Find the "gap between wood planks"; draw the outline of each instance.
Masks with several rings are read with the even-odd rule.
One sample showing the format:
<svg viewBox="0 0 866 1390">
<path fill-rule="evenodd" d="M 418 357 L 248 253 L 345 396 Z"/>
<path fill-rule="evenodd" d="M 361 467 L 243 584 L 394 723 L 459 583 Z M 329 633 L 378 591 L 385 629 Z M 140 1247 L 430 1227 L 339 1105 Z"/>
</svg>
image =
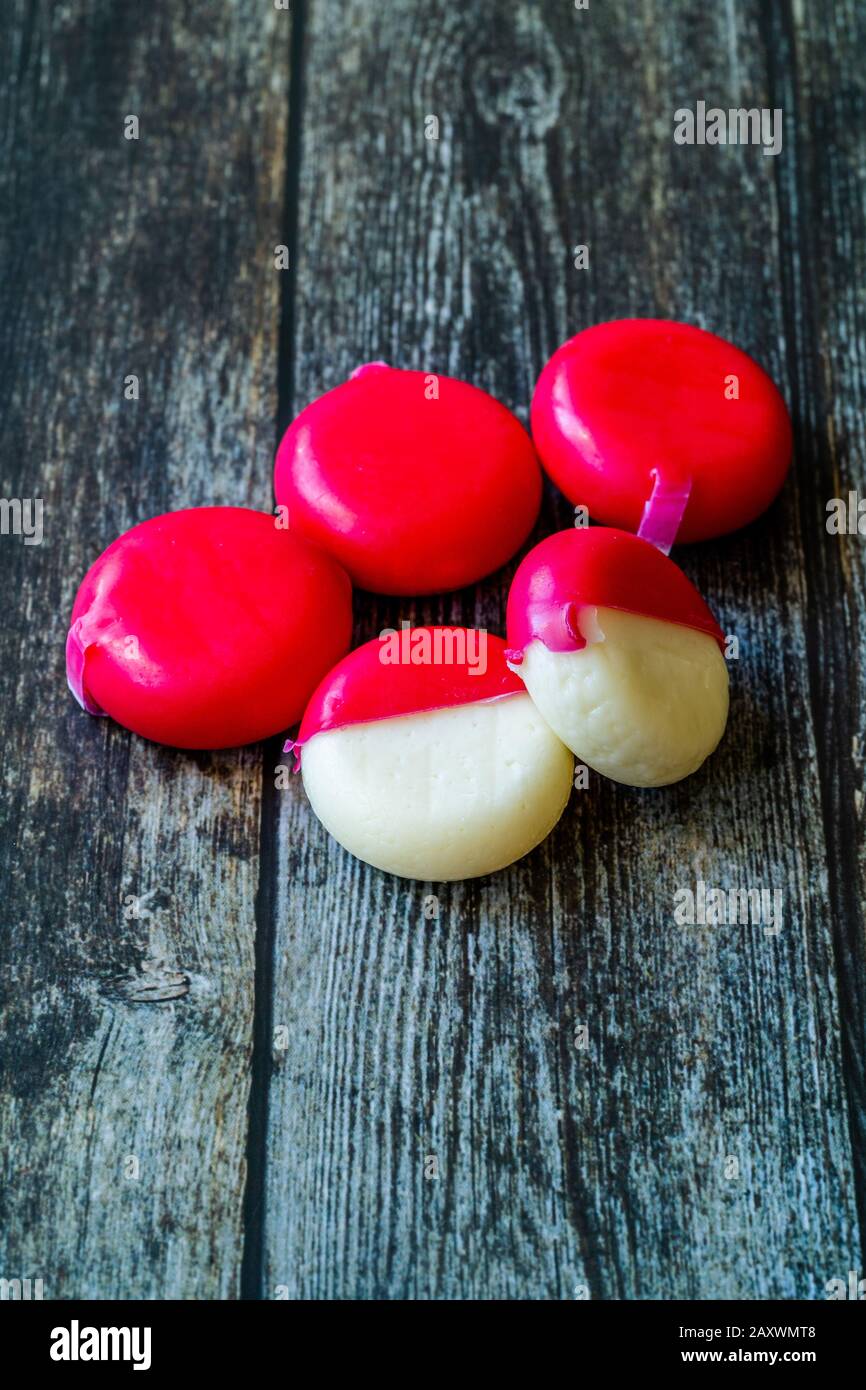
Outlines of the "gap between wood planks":
<svg viewBox="0 0 866 1390">
<path fill-rule="evenodd" d="M 275 921 L 277 798 L 273 769 L 281 756 L 283 738 L 268 739 L 262 753 L 262 788 L 259 850 L 259 880 L 255 904 L 255 957 L 253 1039 L 247 1149 L 247 1170 L 243 1206 L 243 1242 L 241 1272 L 241 1299 L 262 1299 L 263 1295 L 265 1236 L 265 1181 L 270 1080 L 272 1067 L 274 958 L 276 946 Z M 275 445 L 290 422 L 294 411 L 295 379 L 295 293 L 298 247 L 298 199 L 302 143 L 305 0 L 294 0 L 291 19 L 288 102 L 289 106 L 282 227 L 283 242 L 289 249 L 289 270 L 282 283 L 277 369 L 277 411 Z"/>
</svg>

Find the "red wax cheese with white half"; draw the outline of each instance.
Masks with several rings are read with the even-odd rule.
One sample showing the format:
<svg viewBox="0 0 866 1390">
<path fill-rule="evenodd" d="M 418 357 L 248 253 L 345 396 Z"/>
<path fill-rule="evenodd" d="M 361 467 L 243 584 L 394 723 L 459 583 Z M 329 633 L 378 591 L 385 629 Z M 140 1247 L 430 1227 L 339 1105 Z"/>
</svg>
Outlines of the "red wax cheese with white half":
<svg viewBox="0 0 866 1390">
<path fill-rule="evenodd" d="M 667 551 L 673 541 L 690 542 L 715 537 L 744 526 L 767 508 L 781 488 L 792 455 L 792 429 L 785 402 L 769 376 L 746 354 L 722 338 L 688 324 L 654 319 L 632 319 L 603 323 L 579 333 L 558 349 L 541 373 L 533 397 L 531 419 L 533 438 L 544 468 L 572 502 L 586 506 L 591 516 L 606 524 L 641 533 Z"/>
<path fill-rule="evenodd" d="M 571 787 L 572 757 L 541 716 L 519 680 L 506 666 L 503 639 L 469 628 L 421 627 L 379 637 L 350 652 L 324 679 L 309 702 L 294 748 L 300 757 L 304 785 L 314 810 L 329 833 L 348 851 L 373 866 L 403 877 L 435 882 L 477 877 L 502 868 L 528 853 L 552 830 L 566 805 Z"/>
<path fill-rule="evenodd" d="M 329 555 L 277 525 L 275 516 L 235 507 L 207 507 L 168 513 L 135 526 L 112 543 L 87 572 L 75 599 L 67 645 L 67 674 L 72 693 L 89 713 L 106 714 L 144 738 L 182 748 L 217 748 L 245 744 L 280 732 L 298 720 L 315 685 L 348 648 L 351 636 L 351 586 L 347 575 Z"/>
<path fill-rule="evenodd" d="M 383 594 L 414 595 L 449 590 L 470 584 L 505 564 L 529 535 L 540 506 L 541 473 L 530 437 L 512 413 L 482 390 L 453 378 L 372 363 L 358 369 L 350 379 L 310 404 L 289 427 L 278 449 L 275 470 L 276 502 L 288 508 L 291 529 L 330 550 L 360 587 Z"/>
<path fill-rule="evenodd" d="M 647 541 L 618 529 L 591 527 L 559 532 L 545 539 L 527 555 L 517 570 L 507 603 L 508 657 L 545 720 L 582 762 L 618 782 L 645 788 L 673 783 L 695 771 L 716 747 L 725 729 L 728 710 L 728 677 L 721 629 L 696 589 L 674 562 Z"/>
</svg>

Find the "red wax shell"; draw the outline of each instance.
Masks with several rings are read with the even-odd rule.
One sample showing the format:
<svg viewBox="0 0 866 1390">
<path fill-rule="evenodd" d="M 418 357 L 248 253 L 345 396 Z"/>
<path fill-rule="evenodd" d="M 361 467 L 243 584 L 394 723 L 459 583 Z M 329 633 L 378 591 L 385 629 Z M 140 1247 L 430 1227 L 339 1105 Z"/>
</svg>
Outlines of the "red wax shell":
<svg viewBox="0 0 866 1390">
<path fill-rule="evenodd" d="M 75 601 L 67 647 L 67 671 L 71 690 L 90 713 L 105 713 L 144 738 L 182 748 L 220 748 L 253 742 L 283 730 L 299 719 L 310 694 L 324 673 L 347 650 L 351 635 L 351 585 L 345 572 L 327 554 L 275 524 L 276 517 L 244 508 L 211 507 L 170 512 L 135 526 L 107 548 L 86 574 Z"/>
<path fill-rule="evenodd" d="M 747 524 L 767 508 L 781 487 L 791 459 L 792 429 L 786 405 L 769 376 L 747 355 L 722 338 L 687 324 L 653 319 L 632 319 L 601 324 L 579 333 L 558 350 L 543 369 L 534 394 L 531 416 L 533 437 L 545 470 L 573 503 L 585 505 L 594 519 L 636 532 L 657 481 L 663 494 L 691 485 L 677 539 L 685 543 L 718 536 Z"/>
<path fill-rule="evenodd" d="M 374 363 L 359 369 L 352 378 L 309 405 L 291 425 L 280 444 L 274 472 L 277 503 L 288 507 L 291 528 L 329 550 L 344 565 L 357 585 L 382 593 L 412 595 L 449 590 L 471 583 L 505 564 L 530 533 L 540 506 L 541 474 L 530 437 L 513 414 L 484 391 L 456 379 Z"/>
<path fill-rule="evenodd" d="M 589 606 L 612 608 L 694 628 L 714 638 L 724 652 L 724 636 L 706 603 L 679 567 L 652 544 L 625 531 L 601 526 L 561 531 L 543 540 L 529 552 L 518 568 L 509 593 L 507 609 L 508 659 L 518 664 L 528 643 L 538 638 L 552 651 L 578 650 L 586 644 L 579 627 L 580 609 Z"/>
<path fill-rule="evenodd" d="M 329 672 L 314 692 L 304 714 L 297 740 L 286 745 L 298 749 L 318 733 L 352 725 L 476 702 L 491 701 L 526 692 L 524 685 L 506 664 L 504 639 L 479 630 L 444 626 L 414 627 L 372 640 L 353 650 Z"/>
</svg>

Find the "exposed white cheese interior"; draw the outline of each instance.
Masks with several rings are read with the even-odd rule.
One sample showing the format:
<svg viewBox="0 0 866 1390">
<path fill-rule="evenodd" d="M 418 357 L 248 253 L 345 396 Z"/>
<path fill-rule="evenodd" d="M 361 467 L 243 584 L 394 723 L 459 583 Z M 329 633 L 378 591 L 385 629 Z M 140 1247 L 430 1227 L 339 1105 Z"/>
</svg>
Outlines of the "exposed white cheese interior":
<svg viewBox="0 0 866 1390">
<path fill-rule="evenodd" d="M 314 811 L 333 837 L 352 854 L 378 868 L 408 878 L 438 882 L 475 877 L 503 868 L 529 852 L 551 831 L 565 808 L 572 784 L 572 756 L 537 711 L 528 695 L 516 694 L 505 698 L 394 718 L 318 733 L 305 745 L 302 755 L 302 778 Z"/>
<path fill-rule="evenodd" d="M 715 749 L 724 731 L 728 712 L 728 675 L 725 660 L 714 639 L 689 627 L 601 607 L 584 609 L 579 623 L 588 645 L 576 652 L 551 652 L 538 640 L 529 644 L 518 670 L 535 704 L 549 724 L 581 761 L 613 780 L 633 786 L 650 787 L 673 783 L 693 773 Z"/>
</svg>

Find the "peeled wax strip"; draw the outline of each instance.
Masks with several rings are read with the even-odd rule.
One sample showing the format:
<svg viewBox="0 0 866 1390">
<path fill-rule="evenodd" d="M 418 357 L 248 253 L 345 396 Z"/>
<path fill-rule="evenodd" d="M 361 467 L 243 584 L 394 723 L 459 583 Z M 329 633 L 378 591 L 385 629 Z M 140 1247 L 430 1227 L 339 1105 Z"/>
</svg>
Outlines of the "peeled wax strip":
<svg viewBox="0 0 866 1390">
<path fill-rule="evenodd" d="M 792 429 L 786 405 L 772 380 L 750 357 L 724 339 L 685 323 L 631 318 L 587 328 L 560 347 L 543 369 L 534 393 L 531 416 L 533 438 L 544 468 L 573 503 L 585 505 L 596 520 L 645 535 L 669 549 L 673 538 L 686 543 L 718 536 L 749 523 L 768 507 L 782 486 L 792 454 Z"/>
<path fill-rule="evenodd" d="M 728 709 L 728 681 L 723 634 L 699 594 L 676 565 L 646 540 L 608 528 L 577 529 L 552 535 L 533 549 L 518 568 L 508 601 L 509 656 L 544 719 L 582 762 L 616 781 L 635 786 L 658 786 L 677 781 L 695 771 L 716 747 L 724 731 Z"/>
<path fill-rule="evenodd" d="M 304 785 L 316 815 L 343 848 L 375 867 L 404 877 L 436 882 L 474 877 L 497 871 L 528 853 L 552 830 L 566 805 L 571 788 L 572 756 L 543 720 L 517 678 L 506 669 L 502 639 L 487 636 L 487 673 L 472 676 L 468 662 L 439 665 L 382 664 L 380 640 L 365 644 L 343 660 L 316 690 L 298 736 Z"/>
<path fill-rule="evenodd" d="M 287 430 L 276 457 L 275 488 L 277 503 L 288 507 L 291 528 L 326 548 L 343 564 L 357 585 L 380 593 L 414 595 L 460 588 L 498 569 L 518 550 L 534 524 L 540 504 L 541 474 L 530 437 L 513 414 L 481 389 L 449 377 L 371 363 L 308 406 Z"/>
<path fill-rule="evenodd" d="M 67 645 L 67 672 L 71 691 L 88 712 L 108 715 L 142 737 L 181 748 L 217 748 L 244 744 L 275 734 L 297 721 L 315 684 L 348 647 L 351 634 L 351 585 L 344 571 L 325 553 L 277 525 L 274 516 L 239 507 L 209 507 L 167 513 L 132 528 L 107 548 L 86 574 L 75 601 Z"/>
</svg>

